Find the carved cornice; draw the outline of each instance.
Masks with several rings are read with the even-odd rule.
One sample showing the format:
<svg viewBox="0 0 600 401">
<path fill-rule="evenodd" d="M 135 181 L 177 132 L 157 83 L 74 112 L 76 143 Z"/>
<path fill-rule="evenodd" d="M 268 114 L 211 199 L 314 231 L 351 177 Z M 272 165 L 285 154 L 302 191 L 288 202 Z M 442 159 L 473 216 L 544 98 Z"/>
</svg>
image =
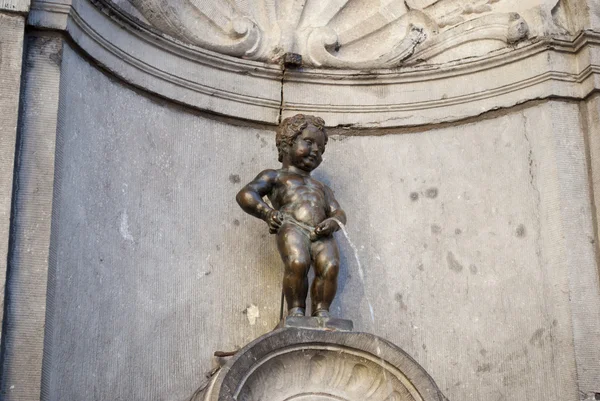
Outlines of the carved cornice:
<svg viewBox="0 0 600 401">
<path fill-rule="evenodd" d="M 299 113 L 318 114 L 332 125 L 354 125 L 360 127 L 387 127 L 419 125 L 455 121 L 477 115 L 489 110 L 516 105 L 530 100 L 554 97 L 582 99 L 600 88 L 600 34 L 592 31 L 582 32 L 575 38 L 544 38 L 532 43 L 525 44 L 514 50 L 505 50 L 486 57 L 476 58 L 467 63 L 450 63 L 430 68 L 405 68 L 400 72 L 391 70 L 356 74 L 349 71 L 304 70 L 300 72 L 287 72 L 285 79 L 286 95 L 284 99 L 283 117 Z M 348 121 L 348 116 L 352 116 L 352 121 Z"/>
<path fill-rule="evenodd" d="M 311 68 L 283 71 L 278 65 L 242 59 L 203 49 L 168 37 L 109 3 L 101 1 L 75 0 L 72 6 L 63 3 L 67 0 L 47 1 L 33 1 L 28 23 L 44 28 L 63 29 L 79 47 L 101 66 L 131 84 L 176 102 L 224 115 L 277 125 L 281 114 L 286 116 L 299 112 L 321 114 L 329 125 L 354 125 L 358 127 L 383 127 L 406 126 L 454 121 L 502 107 L 508 107 L 533 99 L 556 97 L 581 99 L 600 88 L 600 41 L 598 32 L 585 31 L 576 36 L 543 37 L 518 43 L 481 56 L 449 62 L 418 64 L 393 69 L 359 70 Z M 423 47 L 419 51 L 431 55 L 437 52 L 435 42 Z M 473 30 L 477 31 L 477 23 L 467 21 Z"/>
</svg>

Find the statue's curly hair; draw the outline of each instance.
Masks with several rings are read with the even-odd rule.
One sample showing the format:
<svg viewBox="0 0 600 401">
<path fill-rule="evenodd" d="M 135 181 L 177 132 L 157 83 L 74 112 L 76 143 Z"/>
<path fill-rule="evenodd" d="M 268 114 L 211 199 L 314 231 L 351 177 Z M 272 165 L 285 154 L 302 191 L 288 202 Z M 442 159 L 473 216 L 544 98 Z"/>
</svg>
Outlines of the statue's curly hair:
<svg viewBox="0 0 600 401">
<path fill-rule="evenodd" d="M 297 114 L 291 117 L 285 118 L 277 129 L 276 140 L 276 144 L 278 151 L 278 159 L 281 163 L 283 160 L 284 152 L 283 145 L 287 145 L 288 148 L 291 147 L 296 139 L 308 125 L 312 125 L 321 131 L 324 135 L 325 144 L 327 144 L 328 138 L 325 128 L 325 123 L 322 118 L 310 115 Z"/>
</svg>

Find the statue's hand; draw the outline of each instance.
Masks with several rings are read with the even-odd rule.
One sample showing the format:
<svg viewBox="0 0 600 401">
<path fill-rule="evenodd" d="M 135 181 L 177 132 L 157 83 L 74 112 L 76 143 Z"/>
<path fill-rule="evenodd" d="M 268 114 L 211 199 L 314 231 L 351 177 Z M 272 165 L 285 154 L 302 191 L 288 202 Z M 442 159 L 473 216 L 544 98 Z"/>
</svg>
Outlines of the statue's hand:
<svg viewBox="0 0 600 401">
<path fill-rule="evenodd" d="M 326 219 L 317 225 L 314 231 L 315 234 L 319 237 L 324 237 L 329 236 L 333 233 L 339 229 L 339 227 L 336 221 L 332 219 Z"/>
<path fill-rule="evenodd" d="M 276 234 L 281 226 L 283 222 L 283 214 L 280 212 L 276 210 L 272 210 L 268 212 L 268 214 L 266 220 L 265 220 L 269 227 L 269 232 L 272 234 Z"/>
</svg>

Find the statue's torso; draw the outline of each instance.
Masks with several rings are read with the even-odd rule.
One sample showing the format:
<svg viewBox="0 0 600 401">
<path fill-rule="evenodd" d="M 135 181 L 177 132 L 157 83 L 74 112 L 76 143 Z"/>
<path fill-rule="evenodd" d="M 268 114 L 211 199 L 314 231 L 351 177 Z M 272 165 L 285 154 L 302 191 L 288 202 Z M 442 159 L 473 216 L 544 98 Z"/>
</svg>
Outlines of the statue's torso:
<svg viewBox="0 0 600 401">
<path fill-rule="evenodd" d="M 327 197 L 327 191 L 325 185 L 309 176 L 303 176 L 295 173 L 279 170 L 274 191 L 269 197 L 274 207 L 299 221 L 311 226 L 315 226 L 327 218 L 329 213 L 329 203 Z"/>
</svg>

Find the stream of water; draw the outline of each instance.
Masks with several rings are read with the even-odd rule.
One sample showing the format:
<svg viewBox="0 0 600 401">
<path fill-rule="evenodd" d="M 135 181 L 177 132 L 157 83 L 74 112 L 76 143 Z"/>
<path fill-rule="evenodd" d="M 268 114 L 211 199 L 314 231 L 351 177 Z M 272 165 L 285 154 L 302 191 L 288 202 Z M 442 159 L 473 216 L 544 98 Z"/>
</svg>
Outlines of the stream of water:
<svg viewBox="0 0 600 401">
<path fill-rule="evenodd" d="M 364 276 L 364 272 L 359 256 L 358 248 L 352 241 L 345 226 L 341 221 L 336 218 L 330 218 L 338 224 L 342 232 L 351 248 L 352 248 L 357 266 L 359 277 L 363 285 L 365 296 L 369 309 L 371 320 L 373 326 L 375 321 L 373 307 L 368 294 L 367 293 Z"/>
<path fill-rule="evenodd" d="M 371 330 L 373 333 L 375 328 L 374 326 L 375 322 L 374 311 L 369 295 L 368 296 L 364 275 L 364 271 L 360 260 L 359 255 L 358 249 L 351 239 L 345 226 L 341 221 L 336 218 L 332 218 L 332 220 L 336 221 L 348 243 L 353 250 L 354 256 L 356 262 L 360 280 L 361 280 L 363 287 L 365 299 L 368 305 L 371 321 Z M 379 345 L 379 339 L 376 335 L 375 340 L 377 344 L 376 351 L 378 357 L 380 358 L 383 377 L 386 382 L 387 382 L 391 393 L 391 382 L 388 381 L 386 377 L 386 371 L 385 367 L 384 367 L 386 363 L 381 354 L 381 349 Z"/>
</svg>

